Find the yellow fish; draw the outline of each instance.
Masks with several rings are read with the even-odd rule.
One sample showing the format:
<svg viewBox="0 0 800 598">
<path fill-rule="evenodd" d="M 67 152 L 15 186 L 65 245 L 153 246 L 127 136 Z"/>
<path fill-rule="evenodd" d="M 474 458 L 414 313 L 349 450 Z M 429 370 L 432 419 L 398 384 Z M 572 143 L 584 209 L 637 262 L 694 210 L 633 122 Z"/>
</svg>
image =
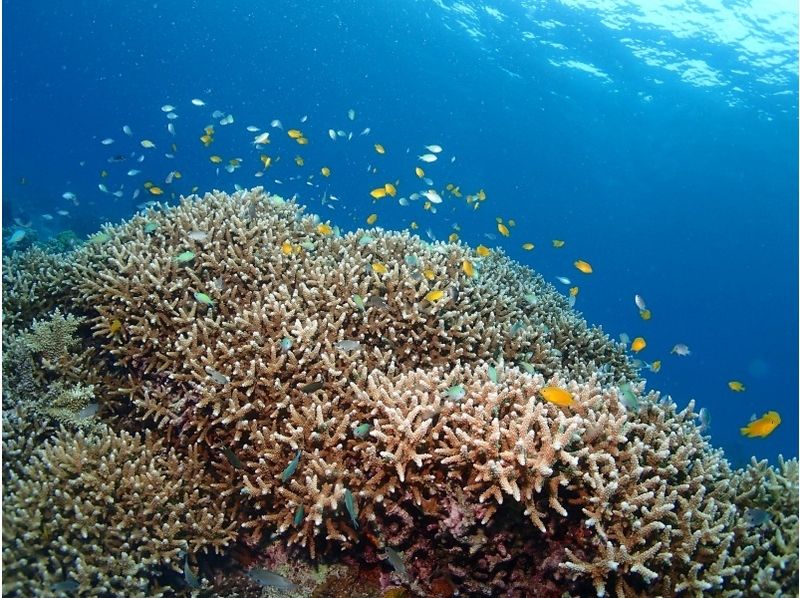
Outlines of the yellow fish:
<svg viewBox="0 0 800 598">
<path fill-rule="evenodd" d="M 541 389 L 539 392 L 545 400 L 554 404 L 561 406 L 569 406 L 573 404 L 574 400 L 570 392 L 561 388 L 552 386 L 548 386 Z"/>
<path fill-rule="evenodd" d="M 174 178 L 177 179 L 181 179 L 182 177 L 182 173 L 179 171 L 174 171 Z"/>
<path fill-rule="evenodd" d="M 418 224 L 414 221 L 413 220 L 410 224 L 410 228 L 413 230 L 417 230 L 418 228 Z"/>
<path fill-rule="evenodd" d="M 462 260 L 462 271 L 470 278 L 475 276 L 475 269 L 471 261 L 467 260 Z"/>
<path fill-rule="evenodd" d="M 222 162 L 223 161 L 221 157 L 217 155 L 213 155 L 208 159 L 213 163 L 218 164 Z"/>
<path fill-rule="evenodd" d="M 533 250 L 535 246 L 533 243 L 527 242 L 529 243 L 526 243 L 522 244 L 522 248 L 527 251 Z"/>
<path fill-rule="evenodd" d="M 383 198 L 386 196 L 386 191 L 385 187 L 380 187 L 373 189 L 370 193 L 370 194 L 374 199 L 378 199 Z"/>
<path fill-rule="evenodd" d="M 646 321 L 651 319 L 651 311 L 648 309 L 643 309 L 639 311 L 639 314 L 642 319 Z"/>
<path fill-rule="evenodd" d="M 437 301 L 441 299 L 444 295 L 444 290 L 435 289 L 426 294 L 425 299 L 426 300 L 432 303 Z"/>
<path fill-rule="evenodd" d="M 322 167 L 321 170 L 321 174 L 326 177 L 329 177 L 331 173 L 330 169 L 327 167 Z"/>
<path fill-rule="evenodd" d="M 508 222 L 508 226 L 513 228 L 514 227 L 516 226 L 516 223 L 514 219 L 509 219 Z"/>
<path fill-rule="evenodd" d="M 433 270 L 431 269 L 424 269 L 423 272 L 424 277 L 428 280 L 432 280 L 435 278 L 435 274 Z"/>
<path fill-rule="evenodd" d="M 292 246 L 290 242 L 288 241 L 284 241 L 281 246 L 281 250 L 284 255 L 290 255 L 292 252 Z"/>
<path fill-rule="evenodd" d="M 380 154 L 385 154 L 386 152 L 385 147 L 378 143 L 377 142 L 374 146 L 375 151 Z"/>
<path fill-rule="evenodd" d="M 100 174 L 101 177 L 104 178 L 108 176 L 108 172 L 106 170 L 102 170 Z"/>
<path fill-rule="evenodd" d="M 293 139 L 298 139 L 302 137 L 303 137 L 303 135 L 301 131 L 296 129 L 291 129 L 287 131 L 288 136 Z"/>
<path fill-rule="evenodd" d="M 746 389 L 745 385 L 739 381 L 735 381 L 730 381 L 729 380 L 728 385 L 731 390 L 735 392 L 744 392 Z"/>
<path fill-rule="evenodd" d="M 384 189 L 385 193 L 392 197 L 396 197 L 396 187 L 391 183 L 387 183 L 384 185 Z"/>
<path fill-rule="evenodd" d="M 631 350 L 636 353 L 640 352 L 642 350 L 646 347 L 646 340 L 642 337 L 636 337 L 631 344 Z"/>
<path fill-rule="evenodd" d="M 210 135 L 206 134 L 202 136 L 199 138 L 206 148 L 207 147 L 213 142 L 213 137 Z"/>
<path fill-rule="evenodd" d="M 756 420 L 749 422 L 747 426 L 740 429 L 742 435 L 750 438 L 757 437 L 765 437 L 771 434 L 777 427 L 781 423 L 781 419 L 778 413 L 774 411 L 769 411 L 760 418 Z"/>
<path fill-rule="evenodd" d="M 453 232 L 448 237 L 448 241 L 451 243 L 455 243 L 458 239 L 459 237 L 457 233 Z"/>
<path fill-rule="evenodd" d="M 654 373 L 658 373 L 660 371 L 662 363 L 660 360 L 656 360 L 651 363 L 649 367 L 650 371 Z"/>
<path fill-rule="evenodd" d="M 143 139 L 140 143 L 143 148 L 151 149 L 156 147 L 156 145 L 151 141 L 147 139 Z"/>
<path fill-rule="evenodd" d="M 484 201 L 486 198 L 486 194 L 483 189 L 480 189 L 476 196 L 477 200 L 480 201 Z"/>
<path fill-rule="evenodd" d="M 378 215 L 374 213 L 370 215 L 369 215 L 366 220 L 367 224 L 371 225 L 375 223 L 378 219 Z"/>
<path fill-rule="evenodd" d="M 298 144 L 303 145 L 309 144 L 308 143 L 308 139 L 304 137 L 300 136 L 302 137 L 297 138 L 296 141 Z"/>
<path fill-rule="evenodd" d="M 574 286 L 570 288 L 569 291 L 570 296 L 575 297 L 578 295 L 579 291 L 579 287 L 578 286 Z"/>
<path fill-rule="evenodd" d="M 388 269 L 387 268 L 383 263 L 379 262 L 375 262 L 371 264 L 371 266 L 372 270 L 376 273 L 380 274 L 384 274 L 388 273 Z"/>
<path fill-rule="evenodd" d="M 333 231 L 330 225 L 323 223 L 319 223 L 316 228 L 317 232 L 324 235 L 328 235 L 332 233 Z"/>
<path fill-rule="evenodd" d="M 120 320 L 118 319 L 114 319 L 111 323 L 109 327 L 109 329 L 110 335 L 114 335 L 120 332 L 122 328 L 122 324 Z"/>
<path fill-rule="evenodd" d="M 294 159 L 295 162 L 297 166 L 303 166 L 304 164 L 304 159 L 300 156 L 296 156 Z"/>
<path fill-rule="evenodd" d="M 501 222 L 497 222 L 497 228 L 501 235 L 505 237 L 509 237 L 510 236 L 510 232 L 508 228 Z"/>
<path fill-rule="evenodd" d="M 560 248 L 564 247 L 565 243 L 565 241 L 557 239 L 556 239 L 552 241 L 552 244 L 554 248 Z"/>
<path fill-rule="evenodd" d="M 165 192 L 159 187 L 155 186 L 152 186 L 148 188 L 149 193 L 153 195 L 161 195 Z"/>
<path fill-rule="evenodd" d="M 272 162 L 272 158 L 266 155 L 262 155 L 261 154 L 260 159 L 264 166 L 264 170 L 270 167 Z"/>
<path fill-rule="evenodd" d="M 425 173 L 423 169 L 419 167 L 415 167 L 415 173 L 418 178 L 423 178 L 425 175 Z"/>
<path fill-rule="evenodd" d="M 585 274 L 591 274 L 593 271 L 592 266 L 587 262 L 583 260 L 576 260 L 573 265 L 580 271 Z"/>
<path fill-rule="evenodd" d="M 482 245 L 479 245 L 476 249 L 476 254 L 480 257 L 486 257 L 490 255 L 491 254 L 491 250 L 489 248 Z"/>
</svg>

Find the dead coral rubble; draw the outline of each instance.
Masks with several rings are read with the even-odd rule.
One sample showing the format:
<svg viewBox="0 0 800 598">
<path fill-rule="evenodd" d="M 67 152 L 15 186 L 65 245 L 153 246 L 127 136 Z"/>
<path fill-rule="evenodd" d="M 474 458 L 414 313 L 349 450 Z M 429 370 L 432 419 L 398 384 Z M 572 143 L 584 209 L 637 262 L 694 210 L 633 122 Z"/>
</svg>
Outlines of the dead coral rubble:
<svg viewBox="0 0 800 598">
<path fill-rule="evenodd" d="M 61 281 L 49 293 L 17 270 L 13 279 L 24 292 L 12 292 L 15 329 L 55 304 L 83 319 L 87 355 L 84 385 L 111 404 L 118 426 L 136 431 L 147 427 L 172 447 L 169 459 L 192 463 L 193 483 L 213 494 L 213 507 L 238 524 L 235 541 L 257 555 L 271 543 L 315 558 L 355 560 L 383 569 L 382 586 L 402 584 L 422 595 L 452 589 L 470 595 L 746 596 L 755 587 L 791 594 L 797 583 L 797 465 L 793 460 L 776 471 L 761 464 L 734 473 L 698 430 L 693 404 L 681 411 L 652 392 L 646 395 L 621 347 L 570 311 L 566 299 L 540 277 L 497 252 L 481 259 L 463 244 L 424 243 L 408 234 L 378 230 L 335 235 L 296 205 L 256 189 L 231 196 L 221 193 L 184 199 L 178 207 L 154 210 L 103 231 L 109 240 L 85 245 L 62 260 L 59 277 L 32 257 L 14 262 Z M 576 402 L 568 408 L 544 402 L 538 392 L 548 384 L 569 390 Z M 618 398 L 618 384 L 631 380 L 641 405 L 637 412 L 625 411 Z M 744 525 L 742 512 L 750 507 L 771 510 L 771 523 L 756 530 Z M 216 530 L 203 546 L 219 549 L 235 536 L 228 526 Z M 160 563 L 175 570 L 176 543 Z M 476 264 L 478 276 L 464 274 L 464 259 Z M 778 503 L 795 517 L 780 515 L 769 505 Z M 445 292 L 440 300 L 428 300 L 433 289 Z M 40 458 L 24 474 L 46 465 Z"/>
</svg>

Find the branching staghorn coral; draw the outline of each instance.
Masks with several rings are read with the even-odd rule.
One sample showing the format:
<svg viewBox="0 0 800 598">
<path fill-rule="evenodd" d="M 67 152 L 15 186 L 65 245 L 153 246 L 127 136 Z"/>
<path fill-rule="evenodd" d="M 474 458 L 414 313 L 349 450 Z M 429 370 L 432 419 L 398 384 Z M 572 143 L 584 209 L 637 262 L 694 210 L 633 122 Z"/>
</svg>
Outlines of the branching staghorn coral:
<svg viewBox="0 0 800 598">
<path fill-rule="evenodd" d="M 737 475 L 698 432 L 692 405 L 682 412 L 653 393 L 646 395 L 621 347 L 569 310 L 567 300 L 537 275 L 495 252 L 482 259 L 462 244 L 426 244 L 411 235 L 373 229 L 337 236 L 294 204 L 256 190 L 229 196 L 219 193 L 183 200 L 178 207 L 150 211 L 116 227 L 105 226 L 102 240 L 73 251 L 60 275 L 74 292 L 57 300 L 89 325 L 84 376 L 72 379 L 112 399 L 116 424 L 135 430 L 145 427 L 207 470 L 201 481 L 230 519 L 242 525 L 235 539 L 255 554 L 267 554 L 277 542 L 309 557 L 336 559 L 343 553 L 382 570 L 382 585 L 401 583 L 422 594 L 456 587 L 462 594 L 545 595 L 734 595 L 758 576 L 760 587 L 783 587 L 797 575 L 797 558 L 775 533 L 759 553 L 746 545 L 758 539 L 742 527 Z M 754 468 L 749 486 L 797 488 L 791 465 L 780 473 Z M 641 406 L 637 412 L 626 411 L 619 402 L 617 384 L 633 381 Z M 547 385 L 569 390 L 575 403 L 562 407 L 546 402 L 539 392 Z M 766 565 L 767 552 L 785 550 L 772 586 L 755 569 Z M 479 275 L 467 276 L 463 261 L 474 262 Z M 444 291 L 440 299 L 428 300 L 434 290 Z"/>
<path fill-rule="evenodd" d="M 132 435 L 103 428 L 93 434 L 61 432 L 34 452 L 20 477 L 12 477 L 5 482 L 3 519 L 4 539 L 4 596 L 51 595 L 63 582 L 71 582 L 73 590 L 83 596 L 123 595 L 128 596 L 161 596 L 164 592 L 159 579 L 167 570 L 183 572 L 183 553 L 220 552 L 234 539 L 233 525 L 209 497 L 197 491 L 202 487 L 202 469 L 192 454 L 182 456 L 165 448 L 150 435 Z"/>
</svg>

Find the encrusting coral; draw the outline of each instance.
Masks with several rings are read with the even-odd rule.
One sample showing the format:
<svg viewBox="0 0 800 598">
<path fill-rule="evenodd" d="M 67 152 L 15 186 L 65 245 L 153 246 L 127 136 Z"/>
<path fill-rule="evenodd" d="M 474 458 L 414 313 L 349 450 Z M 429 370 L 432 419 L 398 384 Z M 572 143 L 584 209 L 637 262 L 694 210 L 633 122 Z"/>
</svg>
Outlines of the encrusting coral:
<svg viewBox="0 0 800 598">
<path fill-rule="evenodd" d="M 121 430 L 151 429 L 198 471 L 193 482 L 213 496 L 214 507 L 239 526 L 217 534 L 213 547 L 232 541 L 259 563 L 278 564 L 274 546 L 318 559 L 355 561 L 381 571 L 381 587 L 402 583 L 417 594 L 522 595 L 747 595 L 754 586 L 791 594 L 797 581 L 797 468 L 795 460 L 774 471 L 762 463 L 736 473 L 699 432 L 692 403 L 684 411 L 644 389 L 622 348 L 570 310 L 566 299 L 540 277 L 496 251 L 483 259 L 463 244 L 425 243 L 413 236 L 374 229 L 341 235 L 295 205 L 257 189 L 229 196 L 222 193 L 184 199 L 178 207 L 150 210 L 118 226 L 105 226 L 102 239 L 59 258 L 60 271 L 48 270 L 54 288 L 12 294 L 16 330 L 54 305 L 75 315 L 84 341 L 82 390 L 90 387 Z M 794 516 L 774 514 L 770 524 L 755 530 L 742 523 L 745 508 L 769 509 L 780 499 Z M 574 403 L 561 407 L 543 399 L 540 391 L 549 386 L 568 390 Z M 618 385 L 631 382 L 641 407 L 628 412 L 619 401 Z M 15 257 L 18 266 L 47 260 Z M 19 269 L 13 279 L 33 288 Z M 45 464 L 37 460 L 24 475 Z M 173 556 L 161 563 L 176 568 Z"/>
</svg>

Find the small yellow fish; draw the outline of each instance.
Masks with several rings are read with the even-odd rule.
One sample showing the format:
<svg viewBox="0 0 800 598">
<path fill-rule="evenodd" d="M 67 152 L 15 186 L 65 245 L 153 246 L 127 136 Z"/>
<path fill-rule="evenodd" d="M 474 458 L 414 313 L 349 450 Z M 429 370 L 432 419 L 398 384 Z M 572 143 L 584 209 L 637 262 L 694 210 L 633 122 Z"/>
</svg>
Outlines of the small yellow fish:
<svg viewBox="0 0 800 598">
<path fill-rule="evenodd" d="M 181 179 L 182 177 L 182 173 L 179 171 L 174 171 L 174 175 L 173 175 L 175 179 Z"/>
<path fill-rule="evenodd" d="M 746 389 L 745 385 L 742 382 L 734 380 L 728 382 L 728 385 L 731 390 L 735 392 L 744 392 Z"/>
<path fill-rule="evenodd" d="M 435 276 L 434 270 L 430 269 L 424 269 L 423 271 L 423 275 L 428 281 L 434 280 Z"/>
<path fill-rule="evenodd" d="M 501 235 L 505 237 L 509 237 L 510 236 L 510 232 L 508 228 L 502 222 L 498 222 L 497 225 L 497 229 L 500 233 Z"/>
<path fill-rule="evenodd" d="M 110 335 L 114 335 L 118 333 L 122 330 L 122 324 L 120 320 L 118 319 L 114 319 L 111 323 L 109 327 L 109 329 Z"/>
<path fill-rule="evenodd" d="M 333 230 L 330 225 L 323 223 L 319 223 L 316 228 L 317 232 L 323 235 L 327 235 L 332 234 Z"/>
<path fill-rule="evenodd" d="M 448 237 L 448 241 L 451 243 L 455 243 L 458 239 L 459 237 L 457 233 L 453 232 Z"/>
<path fill-rule="evenodd" d="M 425 173 L 423 169 L 419 167 L 415 167 L 415 173 L 418 178 L 423 178 L 425 175 Z"/>
<path fill-rule="evenodd" d="M 651 363 L 649 367 L 650 371 L 654 373 L 658 373 L 660 371 L 662 363 L 661 360 L 656 360 Z"/>
<path fill-rule="evenodd" d="M 386 152 L 385 147 L 378 143 L 377 142 L 374 146 L 375 151 L 380 154 L 385 154 Z"/>
<path fill-rule="evenodd" d="M 378 215 L 374 213 L 368 216 L 366 220 L 367 224 L 371 225 L 375 223 L 378 219 Z"/>
<path fill-rule="evenodd" d="M 391 183 L 386 183 L 384 186 L 385 193 L 391 197 L 395 197 L 396 195 L 396 187 Z"/>
<path fill-rule="evenodd" d="M 579 294 L 579 288 L 578 286 L 574 286 L 570 288 L 569 291 L 570 296 L 575 297 Z"/>
<path fill-rule="evenodd" d="M 147 139 L 143 139 L 140 143 L 143 148 L 151 149 L 156 147 L 154 143 Z"/>
<path fill-rule="evenodd" d="M 302 137 L 297 138 L 296 141 L 298 144 L 303 145 L 309 144 L 308 143 L 308 139 L 304 137 L 300 136 Z"/>
<path fill-rule="evenodd" d="M 413 220 L 410 224 L 410 228 L 413 230 L 417 230 L 418 228 L 418 224 L 414 221 Z"/>
<path fill-rule="evenodd" d="M 303 135 L 301 131 L 296 129 L 289 129 L 287 132 L 288 136 L 293 139 L 298 139 L 302 137 L 303 137 Z"/>
<path fill-rule="evenodd" d="M 232 166 L 237 167 L 239 166 L 241 162 L 239 159 L 235 158 L 229 160 L 229 164 Z"/>
<path fill-rule="evenodd" d="M 648 309 L 644 309 L 639 311 L 639 314 L 642 319 L 646 321 L 651 319 L 651 311 Z"/>
<path fill-rule="evenodd" d="M 475 276 L 475 269 L 471 261 L 467 260 L 463 260 L 461 266 L 462 270 L 467 276 L 471 278 Z"/>
<path fill-rule="evenodd" d="M 432 303 L 437 301 L 441 299 L 444 295 L 444 291 L 439 289 L 435 289 L 426 294 L 425 300 Z"/>
<path fill-rule="evenodd" d="M 207 147 L 213 142 L 213 138 L 212 136 L 208 134 L 204 134 L 199 138 L 202 143 L 203 143 L 205 147 Z"/>
<path fill-rule="evenodd" d="M 161 195 L 165 192 L 159 187 L 155 186 L 152 186 L 148 188 L 149 193 L 153 195 Z"/>
<path fill-rule="evenodd" d="M 749 422 L 747 426 L 740 429 L 742 435 L 750 438 L 757 437 L 765 437 L 771 434 L 777 427 L 781 423 L 781 419 L 778 413 L 774 411 L 769 411 L 760 418 L 756 420 Z"/>
<path fill-rule="evenodd" d="M 569 406 L 573 404 L 574 400 L 570 392 L 561 388 L 552 386 L 548 386 L 541 389 L 539 392 L 545 400 L 554 404 L 561 406 Z"/>
<path fill-rule="evenodd" d="M 528 242 L 523 244 L 522 243 L 522 248 L 527 251 L 533 250 L 535 246 L 533 243 Z"/>
<path fill-rule="evenodd" d="M 508 226 L 512 228 L 516 226 L 516 223 L 514 219 L 509 219 L 508 222 Z"/>
<path fill-rule="evenodd" d="M 377 199 L 384 198 L 386 195 L 386 191 L 384 187 L 379 187 L 370 191 L 370 195 L 375 199 Z"/>
<path fill-rule="evenodd" d="M 491 250 L 489 248 L 482 245 L 479 245 L 476 249 L 476 254 L 480 257 L 486 257 L 490 255 L 491 254 Z"/>
<path fill-rule="evenodd" d="M 585 274 L 591 274 L 593 271 L 592 266 L 587 262 L 583 260 L 576 260 L 573 265 L 580 271 Z"/>
<path fill-rule="evenodd" d="M 371 264 L 371 266 L 372 270 L 376 273 L 380 274 L 384 274 L 388 273 L 388 269 L 387 268 L 383 263 L 379 262 L 375 262 Z"/>
<path fill-rule="evenodd" d="M 556 239 L 552 241 L 552 244 L 554 248 L 560 248 L 564 247 L 565 243 L 565 241 L 557 239 Z"/>
<path fill-rule="evenodd" d="M 330 168 L 326 167 L 322 167 L 321 170 L 321 174 L 326 177 L 329 177 L 331 173 L 331 172 Z"/>
<path fill-rule="evenodd" d="M 636 353 L 640 352 L 642 350 L 646 347 L 646 340 L 642 337 L 636 337 L 631 344 L 631 350 Z"/>
<path fill-rule="evenodd" d="M 209 160 L 213 163 L 218 164 L 222 162 L 223 161 L 221 157 L 217 155 L 213 155 L 209 157 Z"/>
<path fill-rule="evenodd" d="M 262 155 L 261 154 L 260 159 L 264 166 L 264 170 L 270 167 L 272 162 L 272 158 L 266 155 Z"/>
<path fill-rule="evenodd" d="M 104 178 L 108 176 L 108 172 L 106 170 L 102 170 L 100 174 L 101 178 Z"/>
<path fill-rule="evenodd" d="M 290 242 L 288 241 L 284 241 L 281 246 L 281 250 L 284 255 L 290 255 L 292 252 L 292 246 Z"/>
<path fill-rule="evenodd" d="M 300 156 L 295 156 L 294 160 L 297 166 L 303 166 L 304 164 L 304 159 Z"/>
</svg>

